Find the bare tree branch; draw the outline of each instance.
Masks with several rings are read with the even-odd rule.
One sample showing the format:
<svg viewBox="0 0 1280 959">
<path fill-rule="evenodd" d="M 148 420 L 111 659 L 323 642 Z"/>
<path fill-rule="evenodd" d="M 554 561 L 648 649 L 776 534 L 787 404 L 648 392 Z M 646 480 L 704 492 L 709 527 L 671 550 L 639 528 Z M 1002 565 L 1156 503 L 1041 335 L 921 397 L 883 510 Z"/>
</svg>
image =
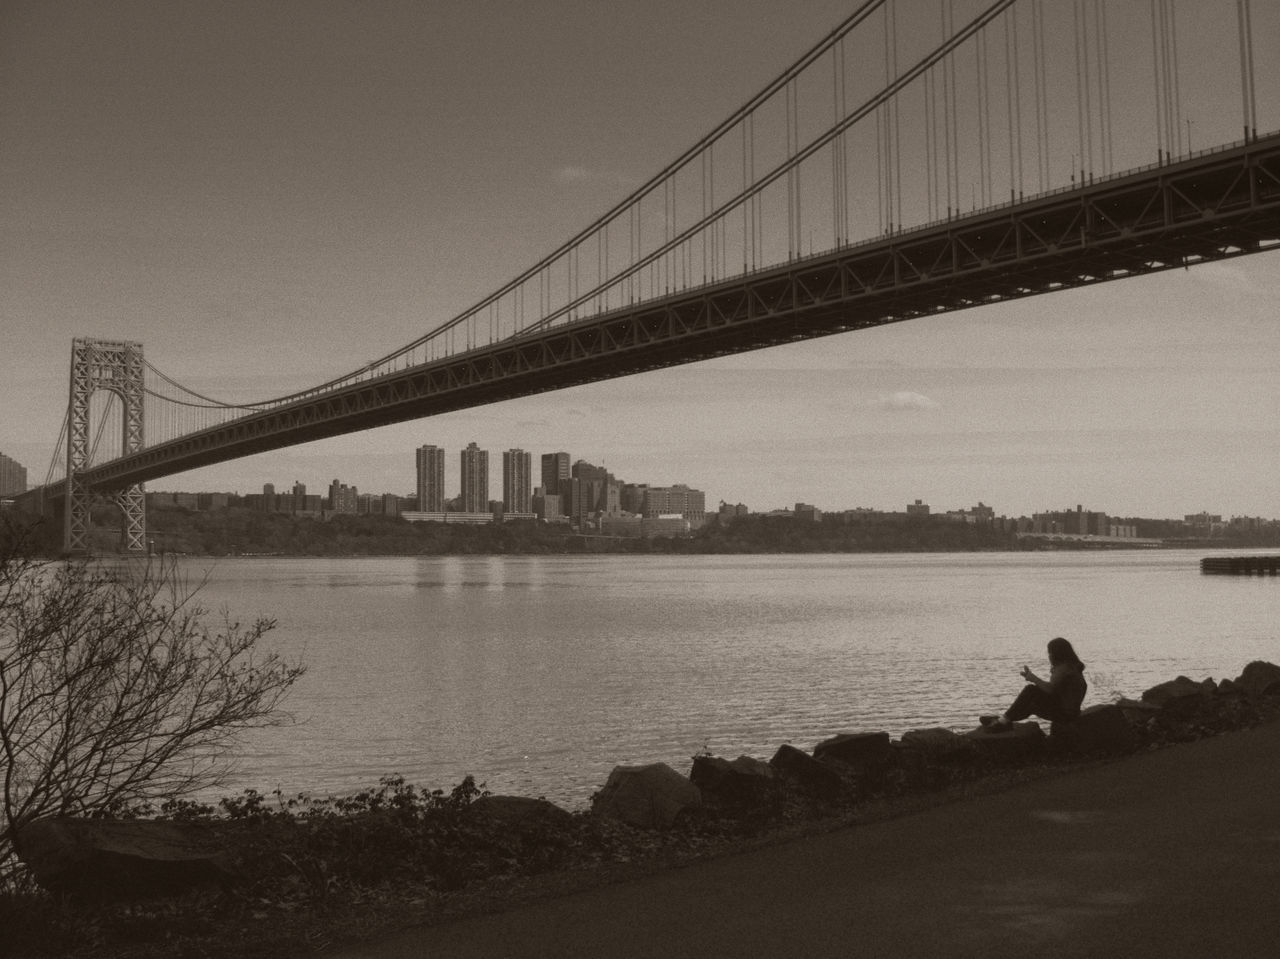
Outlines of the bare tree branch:
<svg viewBox="0 0 1280 959">
<path fill-rule="evenodd" d="M 241 730 L 282 722 L 281 702 L 304 669 L 275 653 L 262 651 L 260 641 L 276 622 L 262 618 L 245 627 L 224 615 L 219 627 L 206 626 L 207 611 L 173 564 L 150 565 L 131 576 L 80 563 L 53 563 L 34 560 L 0 528 L 0 756 L 3 762 L 0 819 L 0 884 L 15 870 L 14 836 L 24 823 L 51 814 L 107 812 L 126 805 L 178 798 L 217 784 L 225 771 L 224 761 Z"/>
</svg>

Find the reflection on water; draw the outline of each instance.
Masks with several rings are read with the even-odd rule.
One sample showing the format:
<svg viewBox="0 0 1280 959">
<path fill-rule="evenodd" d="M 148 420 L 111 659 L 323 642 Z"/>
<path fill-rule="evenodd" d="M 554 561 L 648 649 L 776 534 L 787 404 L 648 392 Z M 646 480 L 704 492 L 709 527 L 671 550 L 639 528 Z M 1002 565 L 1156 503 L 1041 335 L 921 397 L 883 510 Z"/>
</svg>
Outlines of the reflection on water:
<svg viewBox="0 0 1280 959">
<path fill-rule="evenodd" d="M 470 772 L 496 792 L 543 795 L 574 807 L 583 805 L 615 764 L 665 761 L 684 772 L 694 752 L 767 757 L 784 741 L 806 748 L 834 732 L 967 725 L 1016 693 L 1022 663 L 1042 664 L 1045 641 L 1058 634 L 1070 637 L 1089 667 L 1090 703 L 1129 694 L 1182 672 L 1194 677 L 1236 675 L 1250 658 L 1280 659 L 1280 580 L 1199 576 L 1198 553 L 1180 552 L 711 557 L 495 557 L 190 560 L 193 579 L 207 572 L 204 601 L 243 620 L 264 614 L 280 621 L 270 641 L 310 665 L 289 703 L 299 722 L 250 736 L 230 788 L 342 791 L 374 784 L 382 775 L 399 774 L 423 786 L 448 788 Z"/>
</svg>

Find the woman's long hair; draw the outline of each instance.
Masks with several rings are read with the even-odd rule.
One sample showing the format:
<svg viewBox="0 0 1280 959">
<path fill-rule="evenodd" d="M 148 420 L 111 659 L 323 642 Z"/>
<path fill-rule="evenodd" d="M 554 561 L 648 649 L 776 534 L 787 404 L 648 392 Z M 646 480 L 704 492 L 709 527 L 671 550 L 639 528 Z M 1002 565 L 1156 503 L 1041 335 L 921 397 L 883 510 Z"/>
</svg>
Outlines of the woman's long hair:
<svg viewBox="0 0 1280 959">
<path fill-rule="evenodd" d="M 1069 641 L 1062 637 L 1058 637 L 1051 640 L 1048 644 L 1048 656 L 1051 664 L 1069 663 L 1074 665 L 1076 669 L 1082 672 L 1085 668 L 1084 664 L 1078 657 Z"/>
</svg>

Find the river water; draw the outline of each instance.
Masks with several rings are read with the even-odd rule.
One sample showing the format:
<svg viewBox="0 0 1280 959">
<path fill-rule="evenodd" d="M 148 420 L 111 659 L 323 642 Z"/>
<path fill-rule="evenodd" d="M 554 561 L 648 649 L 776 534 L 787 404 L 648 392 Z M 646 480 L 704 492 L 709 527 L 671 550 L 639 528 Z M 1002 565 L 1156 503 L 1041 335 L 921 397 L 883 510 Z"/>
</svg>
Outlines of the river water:
<svg viewBox="0 0 1280 959">
<path fill-rule="evenodd" d="M 469 772 L 495 792 L 546 797 L 572 808 L 583 808 L 614 765 L 665 761 L 684 773 L 696 752 L 769 757 L 784 741 L 806 748 L 837 732 L 973 726 L 976 714 L 1001 709 L 1019 688 L 1022 663 L 1042 672 L 1046 640 L 1066 635 L 1088 666 L 1089 704 L 1129 695 L 1182 673 L 1194 678 L 1236 676 L 1250 659 L 1280 660 L 1280 579 L 1201 576 L 1198 551 L 679 557 L 593 556 L 186 560 L 189 578 L 204 579 L 202 601 L 243 621 L 262 614 L 278 619 L 268 645 L 305 661 L 309 669 L 288 700 L 295 723 L 248 734 L 225 792 L 248 787 L 320 794 L 352 791 L 393 773 L 428 788 L 450 788 Z"/>
</svg>

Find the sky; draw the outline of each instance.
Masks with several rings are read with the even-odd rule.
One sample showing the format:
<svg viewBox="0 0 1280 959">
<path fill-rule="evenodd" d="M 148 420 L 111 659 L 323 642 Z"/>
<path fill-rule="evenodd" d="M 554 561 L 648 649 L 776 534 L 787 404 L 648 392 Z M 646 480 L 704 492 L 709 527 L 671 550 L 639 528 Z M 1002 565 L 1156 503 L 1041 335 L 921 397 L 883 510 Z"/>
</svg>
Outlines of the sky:
<svg viewBox="0 0 1280 959">
<path fill-rule="evenodd" d="M 216 4 L 179 0 L 0 0 L 0 449 L 43 479 L 65 409 L 71 338 L 139 339 L 150 362 L 191 389 L 230 400 L 263 399 L 319 383 L 397 348 L 474 304 L 611 206 L 752 96 L 850 12 L 851 0 L 544 0 L 536 4 L 441 0 L 222 0 Z M 919 498 L 939 511 L 985 503 L 1010 516 L 1080 505 L 1119 516 L 1178 516 L 1197 512 L 1280 517 L 1280 321 L 1280 253 L 1272 252 L 693 364 L 325 440 L 152 481 L 149 489 L 258 491 L 265 482 L 321 489 L 335 478 L 371 493 L 412 491 L 415 447 L 428 443 L 446 448 L 448 493 L 458 492 L 458 452 L 473 441 L 490 451 L 492 498 L 501 496 L 501 451 L 570 452 L 630 482 L 685 483 L 757 511 L 810 502 L 824 509 L 899 508 Z M 1261 130 L 1280 129 L 1279 15 L 1255 2 Z M 1203 58 L 1184 56 L 1185 82 L 1189 137 L 1205 136 L 1215 104 L 1194 102 Z M 903 3 L 904 34 L 937 2 Z M 1185 18 L 1179 27 L 1192 44 L 1198 24 Z"/>
</svg>

